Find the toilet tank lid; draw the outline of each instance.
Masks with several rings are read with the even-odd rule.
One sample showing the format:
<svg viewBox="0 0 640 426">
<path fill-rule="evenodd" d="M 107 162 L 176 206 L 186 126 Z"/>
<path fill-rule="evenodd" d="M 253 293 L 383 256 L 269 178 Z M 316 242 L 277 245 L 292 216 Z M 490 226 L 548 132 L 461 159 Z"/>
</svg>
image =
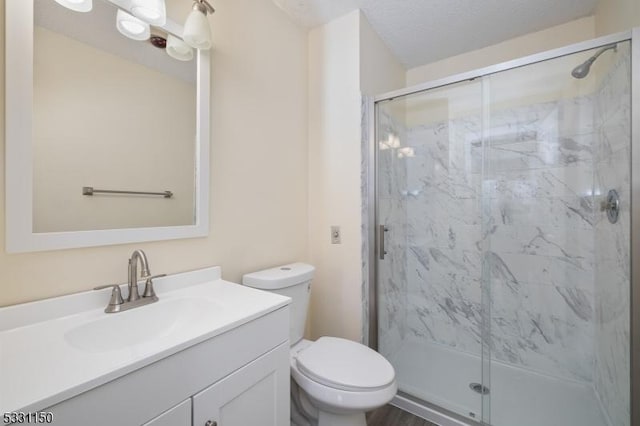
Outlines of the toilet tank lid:
<svg viewBox="0 0 640 426">
<path fill-rule="evenodd" d="M 315 269 L 312 265 L 301 263 L 294 263 L 276 267 L 247 274 L 244 275 L 242 281 L 243 285 L 264 290 L 272 290 L 284 288 L 310 281 L 313 277 Z"/>
</svg>

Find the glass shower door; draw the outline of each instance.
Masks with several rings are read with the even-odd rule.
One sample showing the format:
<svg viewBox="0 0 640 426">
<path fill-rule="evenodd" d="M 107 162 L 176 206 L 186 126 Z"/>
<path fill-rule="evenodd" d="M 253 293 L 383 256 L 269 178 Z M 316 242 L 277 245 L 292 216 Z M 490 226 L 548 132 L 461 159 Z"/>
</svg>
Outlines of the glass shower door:
<svg viewBox="0 0 640 426">
<path fill-rule="evenodd" d="M 585 76 L 583 66 L 599 49 L 582 52 L 502 72 L 485 77 L 485 96 L 489 110 L 485 113 L 488 136 L 484 154 L 487 167 L 483 182 L 485 206 L 483 221 L 487 223 L 490 248 L 485 254 L 491 297 L 490 313 L 491 321 L 491 424 L 495 426 L 629 426 L 629 316 L 630 272 L 629 258 L 630 156 L 630 42 L 622 42 L 604 51 Z M 609 221 L 607 197 L 611 195 L 620 202 L 616 221 Z"/>
<path fill-rule="evenodd" d="M 385 249 L 377 263 L 378 350 L 394 365 L 401 395 L 483 424 L 498 426 L 630 426 L 630 362 L 631 52 L 629 40 L 616 43 L 376 103 L 376 224 Z"/>
<path fill-rule="evenodd" d="M 376 107 L 377 175 L 377 221 L 380 239 L 384 239 L 385 254 L 377 262 L 378 349 L 395 367 L 400 393 L 436 405 L 471 420 L 481 421 L 483 396 L 482 259 L 481 187 L 483 166 L 482 85 L 481 81 L 469 81 L 379 103 Z"/>
</svg>

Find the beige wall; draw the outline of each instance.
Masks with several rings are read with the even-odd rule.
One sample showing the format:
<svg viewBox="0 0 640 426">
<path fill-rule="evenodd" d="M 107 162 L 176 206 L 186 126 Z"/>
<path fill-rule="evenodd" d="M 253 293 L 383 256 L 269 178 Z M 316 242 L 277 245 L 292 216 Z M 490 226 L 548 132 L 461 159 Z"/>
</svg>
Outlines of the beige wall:
<svg viewBox="0 0 640 426">
<path fill-rule="evenodd" d="M 640 25 L 640 0 L 599 0 L 595 13 L 595 31 L 597 36 L 600 36 L 623 31 Z"/>
<path fill-rule="evenodd" d="M 211 18 L 215 42 L 212 60 L 211 235 L 206 238 L 27 254 L 7 254 L 4 250 L 4 226 L 0 226 L 0 306 L 90 289 L 95 285 L 126 281 L 127 259 L 134 247 L 147 251 L 153 273 L 171 273 L 212 265 L 221 265 L 225 279 L 238 281 L 245 272 L 286 262 L 305 259 L 307 246 L 307 32 L 292 24 L 273 3 L 261 0 L 234 0 L 216 3 L 216 13 Z M 4 224 L 4 195 L 0 194 L 0 223 Z M 4 40 L 0 45 L 0 70 L 4 70 Z M 4 34 L 4 7 L 0 7 L 0 34 Z M 0 173 L 0 191 L 4 193 L 4 173 Z M 185 17 L 189 11 L 189 5 L 181 2 L 183 11 Z M 1 126 L 4 130 L 4 108 L 0 113 Z M 4 149 L 0 149 L 0 164 L 4 164 Z M 0 88 L 4 98 L 4 83 Z"/>
<path fill-rule="evenodd" d="M 480 68 L 537 53 L 594 38 L 595 34 L 595 17 L 585 17 L 571 22 L 519 37 L 481 49 L 448 58 L 429 64 L 407 70 L 407 85 L 409 86 Z"/>
<path fill-rule="evenodd" d="M 361 93 L 372 93 L 400 88 L 404 85 L 404 70 L 372 30 L 358 10 L 310 31 L 309 42 L 309 261 L 318 268 L 312 289 L 310 324 L 312 338 L 327 335 L 339 336 L 355 340 L 362 340 L 362 322 L 361 187 Z M 340 225 L 342 232 L 342 244 L 331 245 L 329 228 L 333 225 Z"/>
<path fill-rule="evenodd" d="M 312 289 L 310 316 L 311 335 L 314 339 L 323 335 L 332 335 L 359 340 L 361 320 L 360 291 L 361 273 L 359 269 L 361 240 L 358 214 L 361 202 L 359 190 L 360 126 L 359 49 L 359 12 L 356 11 L 310 31 L 309 38 L 309 251 L 309 260 L 317 269 Z M 333 225 L 341 226 L 342 245 L 331 245 L 329 228 Z"/>
<path fill-rule="evenodd" d="M 34 39 L 34 112 L 33 135 L 34 169 L 33 228 L 35 232 L 52 232 L 194 224 L 194 195 L 196 118 L 196 85 L 162 72 L 162 61 L 153 69 L 36 25 Z M 84 185 L 103 189 L 140 191 L 173 191 L 173 198 L 137 196 L 83 196 L 81 189 Z M 196 72 L 195 61 L 191 61 L 194 76 Z M 176 61 L 165 54 L 167 61 Z"/>
<path fill-rule="evenodd" d="M 406 70 L 374 30 L 364 16 L 360 13 L 360 19 L 359 23 L 360 29 L 359 35 L 360 39 L 360 86 L 362 94 L 367 96 L 371 96 L 402 88 L 406 85 Z"/>
</svg>

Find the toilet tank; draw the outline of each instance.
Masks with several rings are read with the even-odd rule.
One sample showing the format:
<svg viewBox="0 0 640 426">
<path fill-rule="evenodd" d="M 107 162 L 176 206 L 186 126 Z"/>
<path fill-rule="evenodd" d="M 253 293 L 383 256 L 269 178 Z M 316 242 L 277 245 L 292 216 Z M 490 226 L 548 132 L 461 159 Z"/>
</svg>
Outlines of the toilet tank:
<svg viewBox="0 0 640 426">
<path fill-rule="evenodd" d="M 309 301 L 311 281 L 315 270 L 313 266 L 302 263 L 294 263 L 243 275 L 242 284 L 257 289 L 274 292 L 291 298 L 290 311 L 290 344 L 293 345 L 298 342 L 303 338 L 304 333 Z"/>
</svg>

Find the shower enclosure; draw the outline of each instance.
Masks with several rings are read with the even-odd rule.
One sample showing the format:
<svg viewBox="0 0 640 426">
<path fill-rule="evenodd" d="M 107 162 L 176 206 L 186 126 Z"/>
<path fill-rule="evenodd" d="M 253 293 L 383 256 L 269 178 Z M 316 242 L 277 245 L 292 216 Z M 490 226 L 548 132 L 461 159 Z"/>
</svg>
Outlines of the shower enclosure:
<svg viewBox="0 0 640 426">
<path fill-rule="evenodd" d="M 370 265 L 369 342 L 394 365 L 400 392 L 394 403 L 444 424 L 484 424 L 498 426 L 628 426 L 640 423 L 638 413 L 632 413 L 631 394 L 638 398 L 636 375 L 638 348 L 636 321 L 640 286 L 640 258 L 632 262 L 632 246 L 640 248 L 640 237 L 630 230 L 640 228 L 640 206 L 630 203 L 635 190 L 640 200 L 640 178 L 632 173 L 632 164 L 640 164 L 640 30 L 579 44 L 377 97 L 372 102 L 374 119 L 370 150 L 371 206 L 369 216 Z"/>
</svg>

